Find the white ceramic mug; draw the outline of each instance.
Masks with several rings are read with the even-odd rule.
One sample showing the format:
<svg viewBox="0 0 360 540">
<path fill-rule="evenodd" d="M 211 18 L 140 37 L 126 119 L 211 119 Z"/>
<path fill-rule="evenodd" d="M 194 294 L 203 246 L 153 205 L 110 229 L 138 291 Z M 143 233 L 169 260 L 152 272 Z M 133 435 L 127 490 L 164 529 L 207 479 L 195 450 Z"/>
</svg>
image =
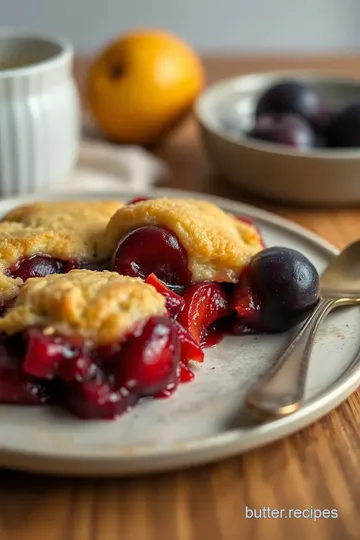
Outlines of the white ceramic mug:
<svg viewBox="0 0 360 540">
<path fill-rule="evenodd" d="M 36 191 L 46 188 L 51 189 L 52 184 L 63 181 L 72 171 L 77 158 L 80 128 L 80 113 L 79 100 L 75 83 L 72 76 L 73 48 L 68 44 L 59 40 L 26 34 L 12 29 L 0 29 L 0 196 L 9 196 Z"/>
</svg>

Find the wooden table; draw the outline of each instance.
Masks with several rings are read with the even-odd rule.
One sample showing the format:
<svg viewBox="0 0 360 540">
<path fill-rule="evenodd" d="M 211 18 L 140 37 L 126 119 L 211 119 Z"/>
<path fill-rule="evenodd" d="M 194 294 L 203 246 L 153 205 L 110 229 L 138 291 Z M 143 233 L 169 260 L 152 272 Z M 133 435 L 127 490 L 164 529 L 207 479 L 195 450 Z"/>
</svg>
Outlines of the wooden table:
<svg viewBox="0 0 360 540">
<path fill-rule="evenodd" d="M 217 464 L 187 471 L 136 479 L 92 480 L 59 479 L 8 472 L 0 472 L 0 540 L 222 540 L 255 539 L 268 540 L 339 539 L 360 539 L 360 394 L 359 390 L 344 404 L 320 421 L 297 434 L 263 448 Z M 156 152 L 170 167 L 169 186 L 213 193 L 251 202 L 294 220 L 324 237 L 339 248 L 360 236 L 360 210 L 308 210 L 275 205 L 246 197 L 226 184 L 210 171 L 192 120 L 188 118 L 163 144 Z M 211 58 L 206 61 L 209 81 L 241 73 L 283 68 L 316 68 L 348 75 L 360 75 L 360 57 L 334 58 Z M 245 519 L 245 505 L 251 508 L 267 506 L 274 508 L 303 508 L 338 509 L 339 518 L 314 521 L 309 519 Z"/>
</svg>

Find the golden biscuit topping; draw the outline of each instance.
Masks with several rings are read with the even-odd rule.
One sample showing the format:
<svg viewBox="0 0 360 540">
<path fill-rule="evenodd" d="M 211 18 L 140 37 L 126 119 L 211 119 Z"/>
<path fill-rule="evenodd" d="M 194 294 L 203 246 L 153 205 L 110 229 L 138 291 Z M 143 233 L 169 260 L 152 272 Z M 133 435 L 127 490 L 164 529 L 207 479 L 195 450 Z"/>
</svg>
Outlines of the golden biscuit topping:
<svg viewBox="0 0 360 540">
<path fill-rule="evenodd" d="M 4 275 L 5 274 L 0 273 L 0 302 L 6 302 L 16 297 L 19 291 L 19 287 L 20 287 L 23 281 L 19 278 L 15 279 Z"/>
<path fill-rule="evenodd" d="M 121 201 L 111 200 L 104 201 L 71 201 L 49 202 L 39 202 L 18 207 L 10 211 L 3 217 L 3 221 L 15 221 L 31 227 L 43 227 L 55 231 L 64 230 L 73 232 L 82 237 L 86 242 L 91 243 L 95 242 L 97 236 L 103 232 L 111 217 L 122 205 Z"/>
<path fill-rule="evenodd" d="M 48 255 L 55 258 L 63 260 L 91 260 L 94 256 L 94 252 L 91 246 L 81 237 L 71 232 L 63 231 L 53 231 L 40 227 L 28 227 L 21 223 L 11 222 L 0 222 L 0 272 L 5 272 L 10 269 L 13 265 L 22 259 L 31 257 L 35 255 Z"/>
<path fill-rule="evenodd" d="M 260 236 L 254 227 L 249 224 L 239 222 L 232 215 L 228 214 L 212 203 L 189 199 L 174 199 L 163 198 L 144 201 L 131 205 L 121 207 L 111 219 L 99 244 L 99 250 L 105 258 L 111 255 L 120 239 L 130 231 L 145 225 L 156 225 L 163 226 L 173 231 L 187 252 L 189 261 L 189 268 L 194 282 L 210 280 L 220 282 L 236 282 L 243 267 L 255 253 L 263 249 Z"/>
<path fill-rule="evenodd" d="M 146 284 L 139 279 L 120 275 L 114 272 L 104 271 L 74 270 L 66 274 L 49 275 L 45 277 L 28 279 L 20 291 L 13 307 L 9 308 L 0 322 L 0 330 L 12 335 L 34 326 L 40 326 L 48 333 L 58 333 L 64 335 L 79 335 L 94 345 L 110 344 L 118 341 L 137 323 L 153 315 L 166 313 L 164 297 L 150 285 Z"/>
</svg>

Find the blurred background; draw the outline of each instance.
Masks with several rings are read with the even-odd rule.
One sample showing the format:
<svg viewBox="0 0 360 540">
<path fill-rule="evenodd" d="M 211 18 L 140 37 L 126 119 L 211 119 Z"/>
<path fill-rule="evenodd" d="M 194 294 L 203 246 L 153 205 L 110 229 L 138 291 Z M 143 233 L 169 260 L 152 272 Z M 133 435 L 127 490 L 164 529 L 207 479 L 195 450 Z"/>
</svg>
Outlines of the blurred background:
<svg viewBox="0 0 360 540">
<path fill-rule="evenodd" d="M 20 26 L 64 36 L 71 40 L 79 52 L 92 52 L 114 36 L 133 26 L 156 26 L 166 28 L 180 35 L 198 49 L 206 52 L 283 53 L 357 52 L 360 48 L 360 0 L 250 0 L 164 0 L 48 0 L 1 0 L 1 25 Z"/>
</svg>

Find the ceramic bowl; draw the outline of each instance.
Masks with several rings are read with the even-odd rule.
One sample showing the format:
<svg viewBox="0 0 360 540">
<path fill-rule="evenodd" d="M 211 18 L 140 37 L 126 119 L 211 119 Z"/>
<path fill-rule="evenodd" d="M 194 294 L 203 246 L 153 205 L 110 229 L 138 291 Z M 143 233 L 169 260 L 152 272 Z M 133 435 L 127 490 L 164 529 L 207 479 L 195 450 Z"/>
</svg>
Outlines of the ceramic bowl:
<svg viewBox="0 0 360 540">
<path fill-rule="evenodd" d="M 253 126 L 256 103 L 262 93 L 270 86 L 281 81 L 290 79 L 310 83 L 318 90 L 326 106 L 333 110 L 355 101 L 360 101 L 360 81 L 337 78 L 310 72 L 291 72 L 287 71 L 246 75 L 222 81 L 206 89 L 196 102 L 195 113 L 200 126 L 204 144 L 216 169 L 233 183 L 246 190 L 266 198 L 305 205 L 329 205 L 334 206 L 359 204 L 360 200 L 360 148 L 342 149 L 319 149 L 300 151 L 281 145 L 258 141 L 246 137 L 246 132 Z"/>
</svg>

